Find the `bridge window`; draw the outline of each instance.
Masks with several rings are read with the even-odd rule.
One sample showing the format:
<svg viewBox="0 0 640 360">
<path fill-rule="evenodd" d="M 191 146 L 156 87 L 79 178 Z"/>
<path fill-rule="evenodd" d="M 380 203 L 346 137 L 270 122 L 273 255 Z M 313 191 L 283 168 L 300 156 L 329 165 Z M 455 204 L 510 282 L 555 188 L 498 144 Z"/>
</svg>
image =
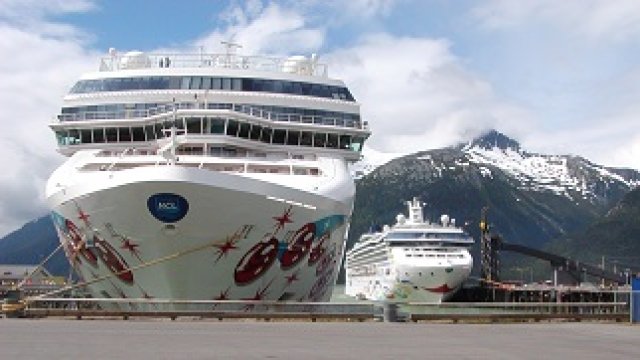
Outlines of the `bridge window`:
<svg viewBox="0 0 640 360">
<path fill-rule="evenodd" d="M 329 133 L 327 138 L 327 142 L 326 147 L 331 148 L 338 148 L 338 135 L 333 133 Z"/>
<path fill-rule="evenodd" d="M 305 132 L 301 132 L 300 141 L 300 145 L 305 146 L 312 146 L 312 142 L 313 136 L 312 138 L 312 133 L 307 131 L 303 131 Z"/>
<path fill-rule="evenodd" d="M 202 132 L 202 123 L 201 118 L 187 118 L 186 121 L 186 125 L 187 133 L 192 134 L 201 134 Z"/>
<path fill-rule="evenodd" d="M 351 146 L 351 150 L 356 151 L 360 151 L 362 150 L 362 146 L 364 142 L 364 138 L 363 137 L 355 136 L 352 139 Z"/>
<path fill-rule="evenodd" d="M 255 124 L 253 124 L 251 128 L 250 138 L 253 140 L 260 140 L 260 136 L 262 128 L 262 126 Z"/>
<path fill-rule="evenodd" d="M 270 143 L 273 131 L 271 128 L 267 127 L 263 127 L 261 134 L 261 141 L 265 143 Z"/>
<path fill-rule="evenodd" d="M 210 132 L 214 134 L 224 134 L 225 132 L 225 119 L 219 118 L 211 118 L 210 121 Z"/>
<path fill-rule="evenodd" d="M 238 121 L 229 119 L 227 125 L 227 129 L 226 134 L 232 136 L 237 136 L 238 128 L 239 126 Z"/>
<path fill-rule="evenodd" d="M 80 131 L 81 139 L 81 143 L 85 144 L 87 143 L 91 143 L 92 141 L 92 131 L 87 129 Z"/>
<path fill-rule="evenodd" d="M 146 125 L 144 128 L 145 133 L 145 137 L 147 141 L 155 140 L 155 134 L 153 125 Z M 95 139 L 95 135 L 94 133 L 94 137 Z"/>
<path fill-rule="evenodd" d="M 287 141 L 287 145 L 298 145 L 299 143 L 300 132 L 298 131 L 289 130 L 288 132 Z"/>
<path fill-rule="evenodd" d="M 349 135 L 340 135 L 339 140 L 340 141 L 339 146 L 342 149 L 348 150 L 350 147 L 351 140 L 351 136 Z"/>
<path fill-rule="evenodd" d="M 116 128 L 107 128 L 105 129 L 105 133 L 107 136 L 107 142 L 113 143 L 114 142 L 118 142 L 118 129 Z"/>
<path fill-rule="evenodd" d="M 164 137 L 162 124 L 161 123 L 157 123 L 155 124 L 154 125 L 154 129 L 155 135 L 157 139 L 160 139 Z"/>
<path fill-rule="evenodd" d="M 314 134 L 313 145 L 315 147 L 325 147 L 326 143 L 327 134 L 325 133 L 316 133 Z"/>
<path fill-rule="evenodd" d="M 250 128 L 251 125 L 248 123 L 243 122 L 241 123 L 240 124 L 240 128 L 238 136 L 242 138 L 248 139 L 249 138 Z"/>
<path fill-rule="evenodd" d="M 122 127 L 124 128 L 118 128 L 118 132 L 119 136 L 118 141 L 121 142 L 127 142 L 131 141 L 131 135 L 130 128 L 126 127 Z"/>
<path fill-rule="evenodd" d="M 275 144 L 285 144 L 286 130 L 280 129 L 275 129 L 273 132 L 272 143 Z"/>
<path fill-rule="evenodd" d="M 98 129 L 93 129 L 93 141 L 96 143 L 101 143 L 105 142 L 104 129 L 102 128 Z"/>
<path fill-rule="evenodd" d="M 145 141 L 145 136 L 144 131 L 142 127 L 133 127 L 132 129 L 131 127 L 133 141 Z"/>
</svg>

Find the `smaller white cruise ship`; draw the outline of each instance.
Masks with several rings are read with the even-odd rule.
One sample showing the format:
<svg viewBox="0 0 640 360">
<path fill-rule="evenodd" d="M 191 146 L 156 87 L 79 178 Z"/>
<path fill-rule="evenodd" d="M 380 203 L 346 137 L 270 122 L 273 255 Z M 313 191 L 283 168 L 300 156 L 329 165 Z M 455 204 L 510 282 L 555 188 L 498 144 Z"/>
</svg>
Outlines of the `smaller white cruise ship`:
<svg viewBox="0 0 640 360">
<path fill-rule="evenodd" d="M 381 232 L 363 234 L 346 256 L 346 281 L 345 294 L 371 300 L 386 300 L 432 302 L 446 301 L 457 291 L 469 276 L 473 265 L 473 260 L 468 248 L 474 243 L 473 239 L 461 229 L 455 226 L 455 220 L 446 215 L 442 215 L 439 223 L 432 223 L 424 220 L 422 205 L 416 198 L 408 202 L 409 214 L 408 218 L 401 214 L 397 216 L 397 223 L 390 227 L 385 225 Z"/>
</svg>

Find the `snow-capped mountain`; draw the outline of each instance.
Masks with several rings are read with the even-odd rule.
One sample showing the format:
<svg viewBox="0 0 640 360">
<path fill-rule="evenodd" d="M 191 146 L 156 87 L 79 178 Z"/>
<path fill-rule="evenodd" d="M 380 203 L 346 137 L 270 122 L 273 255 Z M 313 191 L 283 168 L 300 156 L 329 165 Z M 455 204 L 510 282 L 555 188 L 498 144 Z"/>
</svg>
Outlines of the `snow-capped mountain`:
<svg viewBox="0 0 640 360">
<path fill-rule="evenodd" d="M 352 236 L 358 236 L 373 224 L 389 224 L 403 208 L 403 201 L 417 196 L 427 203 L 425 215 L 437 218 L 443 213 L 447 213 L 462 223 L 477 224 L 482 207 L 488 206 L 492 215 L 492 221 L 503 235 L 511 241 L 534 246 L 542 246 L 550 240 L 580 229 L 604 214 L 626 194 L 640 183 L 640 173 L 634 170 L 609 168 L 595 164 L 581 157 L 575 156 L 537 154 L 525 150 L 514 140 L 496 131 L 492 131 L 467 143 L 452 147 L 421 152 L 396 158 L 377 168 L 357 182 L 357 192 L 352 227 Z M 469 232 L 477 234 L 477 227 L 470 227 Z"/>
<path fill-rule="evenodd" d="M 428 162 L 440 176 L 444 170 L 452 170 L 458 167 L 466 168 L 471 164 L 476 165 L 478 173 L 483 177 L 492 178 L 496 168 L 512 179 L 513 184 L 523 190 L 549 192 L 575 200 L 591 200 L 596 201 L 607 194 L 609 187 L 615 187 L 630 190 L 640 185 L 640 178 L 635 170 L 610 168 L 595 164 L 579 156 L 537 154 L 523 150 L 518 142 L 496 131 L 493 130 L 465 144 L 454 147 L 460 151 L 460 155 L 451 161 L 436 161 L 428 151 L 414 155 L 416 159 Z M 357 179 L 367 175 L 402 154 L 388 154 L 369 149 L 361 161 L 353 165 L 352 172 Z"/>
<path fill-rule="evenodd" d="M 520 189 L 536 191 L 547 191 L 576 200 L 597 200 L 601 197 L 607 196 L 607 189 L 611 187 L 620 187 L 628 191 L 640 184 L 640 179 L 637 172 L 604 167 L 577 156 L 559 155 L 549 155 L 530 153 L 521 149 L 518 143 L 495 131 L 491 131 L 480 138 L 470 142 L 461 148 L 469 162 L 477 164 L 480 172 L 483 176 L 492 177 L 491 167 L 496 167 L 512 178 Z"/>
</svg>

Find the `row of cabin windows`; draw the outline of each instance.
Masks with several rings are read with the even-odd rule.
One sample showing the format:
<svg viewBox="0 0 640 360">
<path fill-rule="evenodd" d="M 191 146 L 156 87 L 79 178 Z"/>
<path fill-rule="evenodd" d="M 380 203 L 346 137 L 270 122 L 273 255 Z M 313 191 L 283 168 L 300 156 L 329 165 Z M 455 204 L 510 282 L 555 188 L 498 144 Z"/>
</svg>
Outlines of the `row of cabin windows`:
<svg viewBox="0 0 640 360">
<path fill-rule="evenodd" d="M 279 106 L 271 106 L 247 104 L 215 103 L 208 103 L 205 108 L 212 109 L 232 110 L 263 117 L 276 121 L 288 121 L 305 122 L 305 117 L 314 117 L 314 123 L 322 123 L 327 122 L 328 125 L 333 125 L 349 127 L 359 127 L 360 116 L 356 114 L 322 110 Z M 174 107 L 178 109 L 192 109 L 200 105 L 203 109 L 205 104 L 190 103 L 156 103 L 110 104 L 69 107 L 63 107 L 59 119 L 63 121 L 71 121 L 145 117 L 169 111 Z M 256 111 L 262 111 L 262 114 L 256 114 Z"/>
<path fill-rule="evenodd" d="M 142 90 L 157 90 L 172 89 L 195 90 L 215 90 L 261 92 L 291 94 L 336 99 L 348 101 L 355 101 L 352 95 L 346 87 L 334 86 L 323 84 L 281 80 L 245 78 L 216 77 L 200 76 L 156 76 L 154 77 L 136 77 L 81 80 L 76 83 L 70 91 L 71 94 L 102 92 Z"/>
<path fill-rule="evenodd" d="M 273 128 L 241 121 L 216 117 L 189 117 L 176 120 L 175 125 L 179 133 L 196 134 L 218 134 L 258 141 L 269 144 L 341 149 L 356 151 L 361 151 L 364 141 L 364 137 L 341 134 L 310 131 L 304 131 Z M 55 131 L 59 145 L 71 145 L 97 143 L 138 142 L 151 141 L 169 136 L 169 130 L 174 125 L 174 121 L 167 121 L 138 127 L 112 127 L 89 129 L 79 129 L 61 130 Z"/>
</svg>

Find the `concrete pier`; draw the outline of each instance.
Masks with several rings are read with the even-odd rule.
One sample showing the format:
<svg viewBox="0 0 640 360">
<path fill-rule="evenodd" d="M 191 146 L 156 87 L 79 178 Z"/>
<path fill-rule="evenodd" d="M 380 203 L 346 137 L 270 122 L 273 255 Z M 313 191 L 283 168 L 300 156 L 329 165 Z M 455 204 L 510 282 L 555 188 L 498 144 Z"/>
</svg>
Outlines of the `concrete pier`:
<svg viewBox="0 0 640 360">
<path fill-rule="evenodd" d="M 640 328 L 627 324 L 574 323 L 502 324 L 428 324 L 367 322 L 361 323 L 329 322 L 262 322 L 250 321 L 220 322 L 208 320 L 192 321 L 146 320 L 126 321 L 116 320 L 84 321 L 52 319 L 0 319 L 0 347 L 3 359 L 42 358 L 53 359 L 74 359 L 78 358 L 105 359 L 125 358 L 140 359 L 403 359 L 597 359 L 627 359 L 640 358 L 638 335 Z"/>
</svg>

